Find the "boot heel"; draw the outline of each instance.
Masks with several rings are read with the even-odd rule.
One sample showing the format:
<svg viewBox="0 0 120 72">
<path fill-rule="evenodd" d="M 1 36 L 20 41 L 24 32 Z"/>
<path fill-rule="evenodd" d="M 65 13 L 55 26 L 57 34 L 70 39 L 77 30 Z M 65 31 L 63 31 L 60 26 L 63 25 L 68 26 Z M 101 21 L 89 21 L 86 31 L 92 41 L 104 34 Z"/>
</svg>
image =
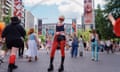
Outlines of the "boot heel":
<svg viewBox="0 0 120 72">
<path fill-rule="evenodd" d="M 64 70 L 64 66 L 62 65 L 58 70 L 58 72 L 63 72 Z"/>
<path fill-rule="evenodd" d="M 8 67 L 8 72 L 13 72 L 13 70 L 9 68 Z"/>
<path fill-rule="evenodd" d="M 55 70 L 54 69 L 53 65 L 50 65 L 49 69 L 48 67 L 48 72 Z"/>
<path fill-rule="evenodd" d="M 13 64 L 9 64 L 8 67 L 8 72 L 13 72 Z"/>
</svg>

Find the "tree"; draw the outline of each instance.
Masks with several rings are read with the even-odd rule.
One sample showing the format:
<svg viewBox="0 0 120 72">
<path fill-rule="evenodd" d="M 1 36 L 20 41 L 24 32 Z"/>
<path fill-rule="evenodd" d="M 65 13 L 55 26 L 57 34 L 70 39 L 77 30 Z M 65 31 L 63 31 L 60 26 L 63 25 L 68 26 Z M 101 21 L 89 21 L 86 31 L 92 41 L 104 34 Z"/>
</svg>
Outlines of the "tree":
<svg viewBox="0 0 120 72">
<path fill-rule="evenodd" d="M 95 11 L 95 19 L 96 29 L 99 35 L 100 35 L 100 39 L 107 39 L 108 37 L 108 36 L 112 38 L 113 37 L 114 37 L 112 30 L 112 25 L 105 19 L 104 15 L 104 13 L 105 15 L 104 10 L 101 9 L 100 5 L 98 5 L 97 9 Z"/>
<path fill-rule="evenodd" d="M 115 18 L 116 20 L 119 16 L 120 18 L 120 1 L 118 0 L 105 0 L 107 4 L 105 6 L 105 10 L 104 10 L 106 14 L 111 13 L 112 13 L 112 14 Z"/>
<path fill-rule="evenodd" d="M 79 29 L 77 33 L 79 39 L 80 35 L 82 35 L 84 39 L 84 41 L 89 41 L 90 36 L 89 38 L 90 34 L 90 29 L 88 29 L 84 31 Z"/>
<path fill-rule="evenodd" d="M 108 19 L 108 14 L 111 13 L 114 17 L 116 19 L 120 17 L 120 1 L 118 0 L 105 0 L 106 2 L 105 8 L 104 11 L 105 16 L 106 14 L 105 19 L 107 23 L 109 27 L 110 26 L 109 30 L 110 29 L 112 31 L 112 25 L 110 21 Z M 113 38 L 117 38 L 116 37 L 113 32 L 111 33 L 113 33 L 112 36 Z M 110 33 L 110 32 L 109 31 L 109 33 Z"/>
<path fill-rule="evenodd" d="M 108 14 L 111 13 L 112 13 L 112 14 L 115 18 L 116 20 L 119 16 L 120 18 L 120 1 L 118 0 L 103 0 L 107 2 L 106 3 L 103 10 L 99 7 L 101 6 L 99 4 L 98 7 L 95 11 L 95 19 L 96 29 L 99 33 L 101 37 L 101 39 L 107 39 L 109 35 L 110 38 L 116 38 L 116 36 L 115 36 L 113 31 L 113 27 L 111 23 L 108 19 Z"/>
</svg>

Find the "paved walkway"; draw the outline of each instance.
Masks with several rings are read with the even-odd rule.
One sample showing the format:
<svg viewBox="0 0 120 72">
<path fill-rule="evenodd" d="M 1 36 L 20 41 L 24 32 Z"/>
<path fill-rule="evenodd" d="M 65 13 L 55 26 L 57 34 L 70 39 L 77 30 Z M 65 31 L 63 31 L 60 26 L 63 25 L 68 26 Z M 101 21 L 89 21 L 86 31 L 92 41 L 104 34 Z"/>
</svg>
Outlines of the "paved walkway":
<svg viewBox="0 0 120 72">
<path fill-rule="evenodd" d="M 69 52 L 69 51 L 66 52 L 65 67 L 65 71 L 63 72 L 120 72 L 120 53 L 113 54 L 109 54 L 109 55 L 105 53 L 100 53 L 99 57 L 99 61 L 97 62 L 91 61 L 91 55 L 90 57 L 91 53 L 90 52 L 86 52 L 85 56 L 83 57 L 71 58 Z M 47 72 L 47 69 L 49 65 L 49 55 L 45 52 L 47 51 L 41 50 L 39 54 L 39 60 L 36 62 L 34 61 L 30 63 L 28 62 L 27 61 L 25 58 L 21 59 L 17 58 L 17 62 L 16 64 L 20 67 L 17 69 L 13 71 L 15 72 Z M 56 54 L 54 62 L 54 68 L 55 68 L 54 72 L 59 72 L 56 70 L 58 70 L 61 58 L 60 60 L 60 55 L 59 53 L 61 52 L 57 51 Z M 0 72 L 7 72 L 7 57 L 4 64 L 3 62 L 2 66 L 1 64 L 0 67 Z"/>
</svg>

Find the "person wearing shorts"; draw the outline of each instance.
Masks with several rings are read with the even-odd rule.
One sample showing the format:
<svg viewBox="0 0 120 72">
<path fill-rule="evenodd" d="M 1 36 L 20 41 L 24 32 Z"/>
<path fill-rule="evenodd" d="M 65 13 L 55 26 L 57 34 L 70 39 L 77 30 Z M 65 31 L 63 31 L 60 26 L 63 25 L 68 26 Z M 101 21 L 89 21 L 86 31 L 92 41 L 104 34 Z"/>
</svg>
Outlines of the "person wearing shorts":
<svg viewBox="0 0 120 72">
<path fill-rule="evenodd" d="M 20 24 L 21 21 L 20 20 L 18 17 L 14 16 L 15 17 L 11 17 L 11 23 L 7 25 L 3 31 L 2 36 L 3 39 L 5 39 L 6 45 L 9 50 L 10 50 L 10 54 L 8 68 L 8 72 L 13 72 L 13 69 L 16 69 L 17 67 L 15 64 L 16 56 L 17 52 L 19 49 L 19 48 L 23 47 L 24 43 L 23 39 L 25 38 L 26 33 L 24 29 Z"/>
</svg>

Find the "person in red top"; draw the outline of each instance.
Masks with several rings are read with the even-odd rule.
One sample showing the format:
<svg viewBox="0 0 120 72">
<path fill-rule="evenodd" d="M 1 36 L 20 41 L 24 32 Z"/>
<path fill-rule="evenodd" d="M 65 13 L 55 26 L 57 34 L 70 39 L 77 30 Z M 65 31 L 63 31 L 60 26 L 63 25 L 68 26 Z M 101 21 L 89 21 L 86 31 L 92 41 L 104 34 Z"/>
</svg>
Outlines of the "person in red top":
<svg viewBox="0 0 120 72">
<path fill-rule="evenodd" d="M 120 37 L 120 18 L 118 18 L 115 20 L 113 16 L 111 15 L 113 14 L 109 14 L 108 17 L 110 21 L 111 21 L 113 26 L 113 30 L 116 36 Z"/>
<path fill-rule="evenodd" d="M 56 26 L 56 32 L 55 33 L 53 42 L 51 51 L 50 56 L 50 64 L 48 70 L 48 72 L 51 71 L 53 71 L 54 68 L 53 63 L 55 52 L 58 47 L 58 45 L 59 45 L 61 52 L 61 64 L 59 69 L 57 70 L 60 72 L 64 71 L 64 65 L 65 53 L 64 49 L 65 45 L 65 39 L 66 41 L 65 36 L 64 22 L 63 24 L 64 20 L 64 16 L 60 16 L 59 19 L 59 21 Z"/>
</svg>

